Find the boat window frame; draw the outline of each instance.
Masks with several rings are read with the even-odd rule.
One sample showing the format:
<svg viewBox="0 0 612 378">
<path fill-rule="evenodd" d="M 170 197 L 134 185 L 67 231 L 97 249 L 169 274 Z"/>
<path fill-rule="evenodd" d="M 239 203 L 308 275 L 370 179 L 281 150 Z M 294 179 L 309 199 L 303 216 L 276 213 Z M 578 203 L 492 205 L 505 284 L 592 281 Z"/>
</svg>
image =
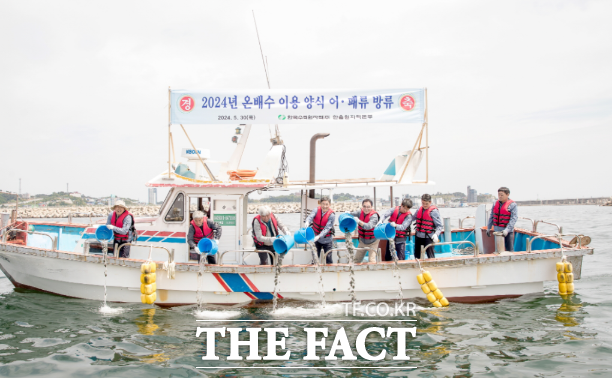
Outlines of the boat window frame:
<svg viewBox="0 0 612 378">
<path fill-rule="evenodd" d="M 170 189 L 167 194 L 159 209 L 158 215 L 160 215 L 161 216 L 165 207 L 168 202 L 168 200 L 171 196 L 171 195 L 175 190 L 175 188 L 170 188 Z"/>
<path fill-rule="evenodd" d="M 176 190 L 176 195 L 172 197 L 173 201 L 171 201 L 172 203 L 166 210 L 166 214 L 161 214 L 164 223 L 169 224 L 181 224 L 185 223 L 185 220 L 189 218 L 188 215 L 186 217 L 185 214 L 188 214 L 188 208 L 187 210 L 185 209 L 187 201 L 185 200 L 187 196 L 185 192 L 181 190 Z M 183 220 L 181 221 L 170 221 L 166 220 L 166 215 L 167 217 L 168 213 L 172 208 L 176 200 L 181 193 L 183 196 Z M 173 192 L 175 191 L 174 189 Z"/>
</svg>

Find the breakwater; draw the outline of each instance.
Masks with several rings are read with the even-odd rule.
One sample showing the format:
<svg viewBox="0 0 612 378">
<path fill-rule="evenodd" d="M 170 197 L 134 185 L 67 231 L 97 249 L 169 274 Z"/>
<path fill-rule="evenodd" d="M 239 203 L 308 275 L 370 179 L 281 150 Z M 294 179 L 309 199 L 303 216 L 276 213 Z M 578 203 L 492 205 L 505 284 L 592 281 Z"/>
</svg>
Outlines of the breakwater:
<svg viewBox="0 0 612 378">
<path fill-rule="evenodd" d="M 73 206 L 71 207 L 50 207 L 46 208 L 32 207 L 20 207 L 18 210 L 18 217 L 25 218 L 65 218 L 72 217 L 76 218 L 81 217 L 105 217 L 113 211 L 108 207 L 100 206 L 91 206 L 77 207 Z M 279 214 L 300 213 L 300 203 L 266 203 L 264 204 L 250 204 L 248 207 L 248 214 L 256 214 L 259 206 L 266 205 L 270 207 L 274 213 Z M 129 206 L 130 213 L 137 217 L 156 216 L 159 212 L 160 206 L 147 205 L 149 206 Z M 344 202 L 340 203 L 335 203 L 332 207 L 336 212 L 353 211 L 360 209 L 361 204 L 358 202 Z M 10 213 L 10 208 L 2 210 Z M 382 210 L 379 206 L 378 210 Z"/>
</svg>

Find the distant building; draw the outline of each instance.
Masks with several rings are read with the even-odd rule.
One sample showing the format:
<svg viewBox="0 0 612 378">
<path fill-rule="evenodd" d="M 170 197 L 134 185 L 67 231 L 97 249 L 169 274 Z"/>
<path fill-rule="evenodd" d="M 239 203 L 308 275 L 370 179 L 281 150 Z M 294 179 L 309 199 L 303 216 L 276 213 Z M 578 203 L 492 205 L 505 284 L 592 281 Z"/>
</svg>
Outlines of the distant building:
<svg viewBox="0 0 612 378">
<path fill-rule="evenodd" d="M 475 189 L 471 189 L 471 186 L 468 186 L 467 189 L 467 203 L 471 203 L 478 202 L 478 197 L 477 190 Z"/>
<path fill-rule="evenodd" d="M 23 193 L 22 195 L 21 193 L 21 198 L 27 199 L 31 198 L 30 197 L 29 193 Z"/>
<path fill-rule="evenodd" d="M 148 191 L 148 203 L 149 205 L 153 205 L 157 204 L 157 188 L 149 188 Z"/>
<path fill-rule="evenodd" d="M 437 205 L 443 205 L 444 203 L 444 198 L 440 197 L 434 199 L 434 204 Z"/>
<path fill-rule="evenodd" d="M 70 196 L 77 197 L 77 198 L 81 198 L 82 196 L 83 195 L 77 192 L 72 192 L 74 193 L 70 193 Z"/>
</svg>

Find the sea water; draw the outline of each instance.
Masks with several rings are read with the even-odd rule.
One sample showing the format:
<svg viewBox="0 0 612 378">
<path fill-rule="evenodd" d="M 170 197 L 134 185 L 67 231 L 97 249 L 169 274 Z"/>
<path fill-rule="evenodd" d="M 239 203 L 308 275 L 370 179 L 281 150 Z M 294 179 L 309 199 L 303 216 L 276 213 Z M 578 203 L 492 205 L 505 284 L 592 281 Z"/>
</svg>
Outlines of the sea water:
<svg viewBox="0 0 612 378">
<path fill-rule="evenodd" d="M 294 353 L 290 361 L 256 361 L 265 368 L 258 370 L 236 368 L 254 365 L 253 361 L 231 361 L 235 368 L 221 371 L 204 371 L 194 368 L 203 365 L 203 341 L 194 337 L 199 318 L 220 326 L 289 327 L 291 336 L 287 341 L 293 351 L 305 346 L 304 333 L 292 331 L 299 328 L 325 326 L 333 330 L 344 327 L 350 339 L 367 327 L 390 327 L 398 324 L 387 321 L 395 318 L 377 318 L 373 323 L 346 323 L 354 317 L 345 315 L 343 304 L 330 303 L 324 308 L 313 302 L 285 303 L 273 314 L 270 307 L 208 306 L 200 313 L 194 314 L 195 306 L 164 309 L 141 304 L 121 304 L 122 310 L 120 314 L 99 314 L 100 301 L 69 298 L 16 288 L 0 272 L 0 377 L 76 377 L 87 376 L 132 377 L 269 376 L 280 375 L 303 376 L 381 376 L 466 377 L 478 376 L 515 377 L 612 376 L 612 332 L 610 311 L 612 307 L 612 207 L 582 206 L 519 207 L 520 216 L 553 221 L 563 226 L 566 233 L 582 233 L 593 237 L 594 256 L 584 256 L 581 280 L 575 281 L 576 295 L 567 303 L 557 293 L 557 282 L 547 282 L 543 293 L 482 304 L 452 304 L 447 308 L 434 310 L 425 298 L 409 299 L 419 306 L 416 316 L 417 337 L 408 339 L 409 365 L 419 367 L 416 371 L 354 370 L 317 371 L 311 370 L 294 371 L 278 370 L 272 366 L 325 366 L 325 362 L 304 362 L 301 355 Z M 328 361 L 326 365 L 367 367 L 406 364 L 388 357 L 376 363 L 359 359 L 348 364 L 341 361 Z M 374 337 L 367 343 L 370 354 L 376 354 L 385 347 L 392 356 L 395 342 Z M 456 227 L 458 218 L 474 214 L 475 208 L 443 209 L 440 214 L 451 219 Z M 279 219 L 293 230 L 299 228 L 299 214 L 278 214 Z M 229 356 L 229 343 L 218 343 L 217 355 Z M 554 233 L 554 227 L 542 225 L 540 231 Z M 236 323 L 231 320 L 253 320 L 257 323 Z M 266 336 L 262 331 L 260 345 L 266 345 Z M 327 320 L 324 324 L 308 320 Z"/>
</svg>

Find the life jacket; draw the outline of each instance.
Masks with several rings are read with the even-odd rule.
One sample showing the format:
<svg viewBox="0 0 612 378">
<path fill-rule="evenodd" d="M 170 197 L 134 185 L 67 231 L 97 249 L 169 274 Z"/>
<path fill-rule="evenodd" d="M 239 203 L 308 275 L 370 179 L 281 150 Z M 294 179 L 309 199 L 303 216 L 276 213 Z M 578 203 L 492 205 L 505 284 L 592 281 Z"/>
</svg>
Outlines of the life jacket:
<svg viewBox="0 0 612 378">
<path fill-rule="evenodd" d="M 416 228 L 417 232 L 423 232 L 428 234 L 435 231 L 436 228 L 430 213 L 438 208 L 432 205 L 428 209 L 424 211 L 423 207 L 420 207 L 416 214 Z"/>
<path fill-rule="evenodd" d="M 327 225 L 330 215 L 334 213 L 330 208 L 323 217 L 322 212 L 320 205 L 313 220 L 312 227 L 314 231 L 315 235 L 319 235 L 325 227 Z M 332 227 L 328 235 L 334 235 L 334 227 Z"/>
<path fill-rule="evenodd" d="M 392 214 L 390 218 L 390 221 L 399 225 L 403 224 L 404 221 L 407 216 L 411 215 L 411 212 L 409 211 L 405 213 L 400 213 L 400 206 L 397 206 Z M 399 231 L 401 230 L 396 230 L 396 238 L 402 238 L 406 237 L 409 233 L 410 232 L 410 228 L 409 226 L 407 230 Z"/>
<path fill-rule="evenodd" d="M 191 224 L 194 228 L 194 241 L 197 246 L 199 242 L 199 241 L 204 238 L 213 239 L 214 237 L 214 232 L 207 224 L 207 217 L 203 217 L 203 224 L 201 229 L 192 219 Z"/>
<path fill-rule="evenodd" d="M 255 221 L 258 221 L 260 225 L 262 236 L 268 236 L 267 228 L 266 223 L 261 221 L 261 219 L 260 215 L 258 215 L 254 217 L 252 225 L 252 230 L 254 242 L 257 246 L 262 246 L 265 244 L 262 242 L 258 241 L 255 233 L 254 228 Z M 271 218 L 272 224 L 274 228 L 275 235 L 279 235 L 278 228 L 278 224 L 273 214 L 271 214 Z"/>
<path fill-rule="evenodd" d="M 359 237 L 363 239 L 374 239 L 374 229 L 367 230 L 362 228 L 360 225 L 358 228 Z M 359 219 L 363 222 L 368 223 L 372 215 L 376 214 L 380 220 L 380 216 L 376 211 L 372 210 L 369 214 L 365 215 L 363 211 L 362 209 Z"/>
<path fill-rule="evenodd" d="M 506 227 L 510 220 L 511 216 L 511 212 L 508 211 L 509 205 L 515 202 L 509 198 L 503 205 L 498 200 L 494 206 L 493 211 L 493 225 L 500 227 Z"/>
<path fill-rule="evenodd" d="M 126 209 L 118 218 L 116 212 L 113 212 L 113 214 L 111 220 L 111 225 L 112 225 L 119 228 L 123 228 L 123 224 L 124 220 L 128 215 L 132 217 L 132 226 L 130 230 L 134 229 L 134 219 L 132 214 L 130 214 Z M 129 237 L 129 230 L 127 234 L 120 234 L 116 232 L 114 232 L 114 239 L 117 241 L 126 241 Z"/>
</svg>

